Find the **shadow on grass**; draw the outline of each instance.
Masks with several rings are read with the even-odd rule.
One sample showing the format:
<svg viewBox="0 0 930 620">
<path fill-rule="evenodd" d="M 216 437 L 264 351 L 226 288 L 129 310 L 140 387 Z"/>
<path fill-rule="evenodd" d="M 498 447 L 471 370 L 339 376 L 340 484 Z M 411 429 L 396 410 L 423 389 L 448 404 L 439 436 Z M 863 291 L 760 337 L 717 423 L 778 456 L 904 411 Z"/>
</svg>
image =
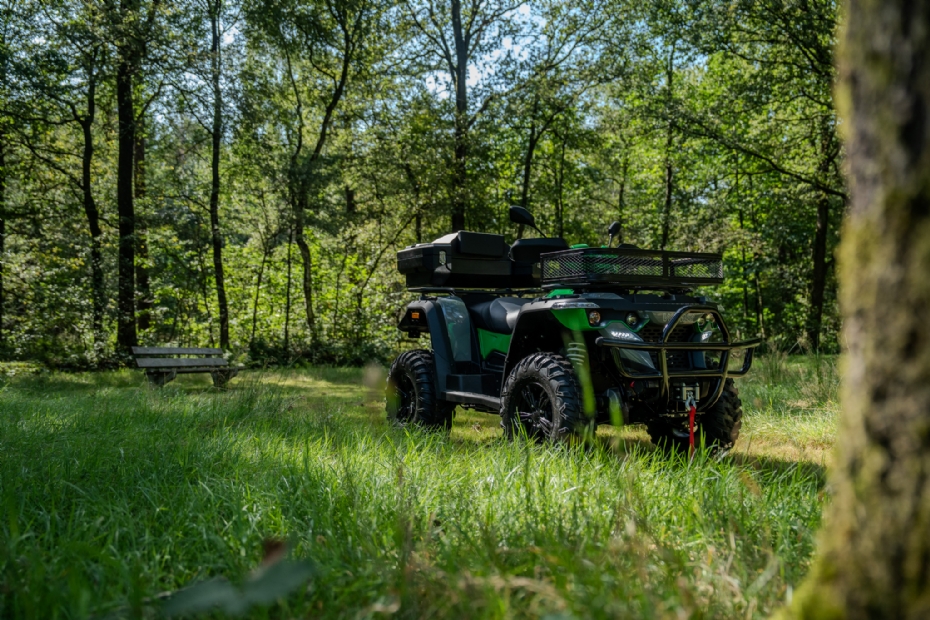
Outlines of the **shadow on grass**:
<svg viewBox="0 0 930 620">
<path fill-rule="evenodd" d="M 201 416 L 193 426 L 194 432 L 204 434 L 227 430 L 309 440 L 325 437 L 335 445 L 348 445 L 357 438 L 356 432 L 403 435 L 405 431 L 393 429 L 387 424 L 379 394 L 369 392 L 362 384 L 362 368 L 318 368 L 305 369 L 259 369 L 242 371 L 226 390 L 214 389 L 209 375 L 182 375 L 162 389 L 151 386 L 141 371 L 128 369 L 113 372 L 58 373 L 13 377 L 1 385 L 29 396 L 42 395 L 92 397 L 93 402 L 82 408 L 89 419 L 100 411 L 110 415 L 122 408 L 149 419 L 153 416 L 182 425 L 191 420 L 190 403 L 185 403 L 185 397 L 195 398 L 199 411 L 212 410 L 214 415 Z M 471 456 L 504 443 L 497 416 L 459 409 L 451 436 L 438 439 L 456 453 Z M 728 462 L 774 476 L 799 475 L 813 479 L 820 488 L 826 483 L 826 469 L 822 464 L 762 455 L 732 453 L 723 458 Z M 661 452 L 652 458 L 680 459 L 681 455 L 671 455 L 658 450 L 648 439 L 610 432 L 597 434 L 586 450 L 604 453 L 616 459 Z M 258 404 L 269 399 L 276 402 L 267 408 Z"/>
<path fill-rule="evenodd" d="M 761 472 L 786 476 L 799 475 L 816 481 L 818 488 L 824 488 L 827 478 L 826 466 L 805 460 L 793 460 L 774 457 L 740 454 L 733 454 L 725 457 L 737 465 L 750 467 Z"/>
</svg>

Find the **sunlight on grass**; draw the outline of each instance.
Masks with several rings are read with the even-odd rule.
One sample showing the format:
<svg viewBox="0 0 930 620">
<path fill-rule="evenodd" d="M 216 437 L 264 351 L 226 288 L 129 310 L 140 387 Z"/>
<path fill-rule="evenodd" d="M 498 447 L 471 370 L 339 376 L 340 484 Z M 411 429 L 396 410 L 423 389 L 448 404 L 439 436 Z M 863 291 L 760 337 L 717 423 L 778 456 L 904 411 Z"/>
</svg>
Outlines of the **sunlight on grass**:
<svg viewBox="0 0 930 620">
<path fill-rule="evenodd" d="M 719 461 L 702 456 L 692 463 L 654 451 L 640 427 L 598 430 L 605 446 L 590 449 L 510 444 L 502 440 L 498 417 L 460 410 L 450 437 L 388 427 L 381 402 L 367 395 L 360 369 L 320 369 L 242 373 L 226 393 L 212 390 L 208 377 L 186 375 L 161 390 L 148 387 L 140 373 L 16 376 L 0 390 L 0 616 L 39 617 L 141 616 L 156 612 L 160 595 L 218 575 L 239 583 L 261 562 L 264 539 L 290 540 L 293 556 L 312 562 L 314 578 L 274 606 L 254 609 L 260 617 L 397 615 L 418 618 L 439 615 L 497 618 L 561 614 L 565 617 L 762 617 L 786 597 L 807 569 L 824 499 L 824 469 L 836 426 L 835 359 L 780 359 L 740 384 L 746 412 L 742 437 L 731 455 Z"/>
</svg>

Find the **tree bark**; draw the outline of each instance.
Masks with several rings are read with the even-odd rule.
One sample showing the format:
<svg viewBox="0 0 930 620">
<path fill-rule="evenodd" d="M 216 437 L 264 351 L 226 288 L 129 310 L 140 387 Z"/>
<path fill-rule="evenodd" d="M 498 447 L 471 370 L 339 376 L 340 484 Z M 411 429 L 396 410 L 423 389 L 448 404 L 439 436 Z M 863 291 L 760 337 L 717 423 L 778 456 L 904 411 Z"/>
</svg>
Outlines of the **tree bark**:
<svg viewBox="0 0 930 620">
<path fill-rule="evenodd" d="M 313 304 L 313 262 L 310 248 L 305 236 L 305 222 L 306 206 L 302 199 L 295 211 L 295 236 L 302 262 L 302 286 L 305 302 L 305 314 L 311 341 L 314 342 L 316 337 L 316 319 Z"/>
<path fill-rule="evenodd" d="M 840 38 L 840 97 L 846 131 L 851 200 L 839 254 L 840 301 L 845 321 L 846 356 L 842 400 L 843 409 L 835 469 L 832 476 L 833 498 L 828 507 L 814 568 L 785 615 L 803 618 L 930 618 L 930 334 L 925 315 L 930 303 L 930 82 L 930 4 L 900 0 L 848 0 L 844 12 L 846 19 Z"/>
<path fill-rule="evenodd" d="M 621 170 L 621 179 L 618 192 L 618 221 L 620 225 L 620 229 L 617 236 L 617 244 L 624 244 L 625 211 L 625 191 L 627 182 L 629 162 L 628 156 L 624 155 Z"/>
<path fill-rule="evenodd" d="M 817 201 L 817 214 L 815 232 L 812 248 L 812 261 L 811 302 L 808 324 L 808 339 L 814 351 L 819 350 L 826 285 L 829 225 L 830 213 L 830 195 L 822 191 Z M 833 163 L 835 132 L 824 117 L 821 123 L 820 138 L 820 163 L 818 173 L 822 178 L 828 174 Z"/>
<path fill-rule="evenodd" d="M 99 211 L 94 198 L 92 168 L 94 151 L 93 132 L 96 108 L 96 80 L 95 69 L 92 64 L 88 70 L 88 82 L 86 106 L 86 114 L 80 121 L 83 136 L 82 169 L 81 185 L 84 210 L 91 238 L 90 256 L 92 311 L 92 327 L 95 346 L 99 349 L 104 346 L 106 338 L 103 332 L 103 319 L 105 303 L 105 295 L 102 250 L 102 232 Z"/>
<path fill-rule="evenodd" d="M 135 313 L 135 221 L 133 188 L 135 133 L 135 119 L 133 85 L 133 76 L 136 70 L 134 53 L 127 48 L 132 44 L 126 43 L 121 50 L 116 74 L 118 125 L 118 148 L 117 199 L 119 240 L 118 245 L 118 323 L 117 338 L 120 354 L 128 358 L 132 346 L 137 344 Z M 123 6 L 126 13 L 125 2 Z"/>
<path fill-rule="evenodd" d="M 669 54 L 667 66 L 667 112 L 668 118 L 665 159 L 665 193 L 661 234 L 660 249 L 665 250 L 669 241 L 670 233 L 674 175 L 672 160 L 672 151 L 674 134 L 671 116 L 671 106 L 673 94 L 674 60 L 675 49 L 674 45 Z"/>
<path fill-rule="evenodd" d="M 566 144 L 568 139 L 567 135 L 559 135 L 560 141 L 560 154 L 556 182 L 557 186 L 556 193 L 557 197 L 556 204 L 556 237 L 564 237 L 564 185 Z"/>
<path fill-rule="evenodd" d="M 453 184 L 451 226 L 452 232 L 465 229 L 465 217 L 467 205 L 468 110 L 467 74 L 468 56 L 468 44 L 463 27 L 460 0 L 452 0 L 451 7 L 454 45 L 456 57 L 453 78 L 456 108 L 455 117 L 454 143 Z"/>
<path fill-rule="evenodd" d="M 535 150 L 538 140 L 536 123 L 533 119 L 530 124 L 530 131 L 527 148 L 524 159 L 523 173 L 523 177 L 520 206 L 526 209 L 529 209 L 529 191 L 531 180 L 532 164 Z"/>
<path fill-rule="evenodd" d="M 6 336 L 4 328 L 4 319 L 5 293 L 4 286 L 5 264 L 6 208 L 6 134 L 0 129 L 0 346 L 4 345 Z"/>
<path fill-rule="evenodd" d="M 5 269 L 5 245 L 7 210 L 7 197 L 6 190 L 7 178 L 6 161 L 7 151 L 7 137 L 2 124 L 0 124 L 0 348 L 6 343 L 6 334 L 4 326 L 5 291 L 4 287 Z M 0 80 L 5 84 L 7 77 L 7 56 L 3 53 L 0 68 Z M 0 45 L 6 47 L 6 36 L 4 31 L 3 37 L 0 41 Z"/>
<path fill-rule="evenodd" d="M 220 325 L 220 346 L 225 349 L 229 349 L 229 318 L 222 255 L 223 241 L 219 223 L 220 167 L 221 143 L 223 128 L 221 77 L 221 61 L 220 52 L 221 36 L 219 19 L 222 6 L 221 0 L 216 0 L 211 6 L 210 15 L 212 39 L 211 44 L 211 58 L 213 101 L 213 118 L 211 135 L 212 139 L 210 213 L 212 237 L 213 260 Z"/>
<path fill-rule="evenodd" d="M 286 286 L 286 299 L 285 314 L 284 337 L 284 354 L 289 357 L 289 330 L 291 307 L 292 261 L 292 249 L 294 233 L 294 229 L 292 227 L 289 232 L 287 253 Z"/>
<path fill-rule="evenodd" d="M 251 347 L 254 343 L 257 326 L 257 316 L 261 289 L 265 268 L 269 254 L 269 243 L 263 240 L 262 249 L 262 257 L 259 268 L 256 281 L 253 305 L 251 333 L 249 343 Z"/>
<path fill-rule="evenodd" d="M 812 272 L 810 306 L 808 325 L 808 341 L 813 351 L 817 351 L 820 347 L 820 339 L 826 284 L 827 262 L 827 242 L 830 206 L 828 196 L 822 193 L 817 201 L 817 214 L 814 240 L 812 248 Z"/>
<path fill-rule="evenodd" d="M 137 294 L 137 329 L 143 331 L 148 330 L 151 325 L 151 310 L 154 305 L 151 290 L 147 265 L 148 259 L 147 234 L 147 227 L 146 220 L 140 214 L 136 214 L 136 227 L 135 231 L 136 245 L 135 270 Z M 144 116 L 140 115 L 136 120 L 136 127 L 134 159 L 134 185 L 133 192 L 135 201 L 140 201 L 144 199 L 146 194 L 145 173 L 145 152 L 146 148 L 144 132 Z"/>
</svg>

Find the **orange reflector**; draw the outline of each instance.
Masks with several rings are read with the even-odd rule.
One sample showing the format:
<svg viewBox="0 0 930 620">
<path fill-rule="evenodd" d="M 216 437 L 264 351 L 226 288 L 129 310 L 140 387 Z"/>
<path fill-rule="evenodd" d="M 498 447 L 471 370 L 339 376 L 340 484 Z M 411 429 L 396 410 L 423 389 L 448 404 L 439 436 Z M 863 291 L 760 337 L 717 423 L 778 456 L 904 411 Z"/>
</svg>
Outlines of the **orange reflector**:
<svg viewBox="0 0 930 620">
<path fill-rule="evenodd" d="M 418 312 L 412 312 L 411 314 L 411 318 L 414 319 L 419 319 L 420 317 L 420 313 Z"/>
</svg>

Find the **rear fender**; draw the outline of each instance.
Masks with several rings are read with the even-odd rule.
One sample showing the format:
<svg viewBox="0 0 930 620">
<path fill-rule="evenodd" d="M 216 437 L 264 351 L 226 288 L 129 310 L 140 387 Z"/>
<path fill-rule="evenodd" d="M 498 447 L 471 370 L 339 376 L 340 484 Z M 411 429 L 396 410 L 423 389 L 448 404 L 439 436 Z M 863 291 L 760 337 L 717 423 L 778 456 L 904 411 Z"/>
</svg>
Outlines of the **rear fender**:
<svg viewBox="0 0 930 620">
<path fill-rule="evenodd" d="M 408 333 L 429 333 L 431 340 L 431 348 L 433 352 L 434 368 L 434 387 L 437 393 L 445 390 L 445 378 L 454 371 L 454 361 L 451 344 L 441 306 L 435 299 L 420 299 L 408 304 L 402 317 L 398 324 L 398 329 Z"/>
</svg>

